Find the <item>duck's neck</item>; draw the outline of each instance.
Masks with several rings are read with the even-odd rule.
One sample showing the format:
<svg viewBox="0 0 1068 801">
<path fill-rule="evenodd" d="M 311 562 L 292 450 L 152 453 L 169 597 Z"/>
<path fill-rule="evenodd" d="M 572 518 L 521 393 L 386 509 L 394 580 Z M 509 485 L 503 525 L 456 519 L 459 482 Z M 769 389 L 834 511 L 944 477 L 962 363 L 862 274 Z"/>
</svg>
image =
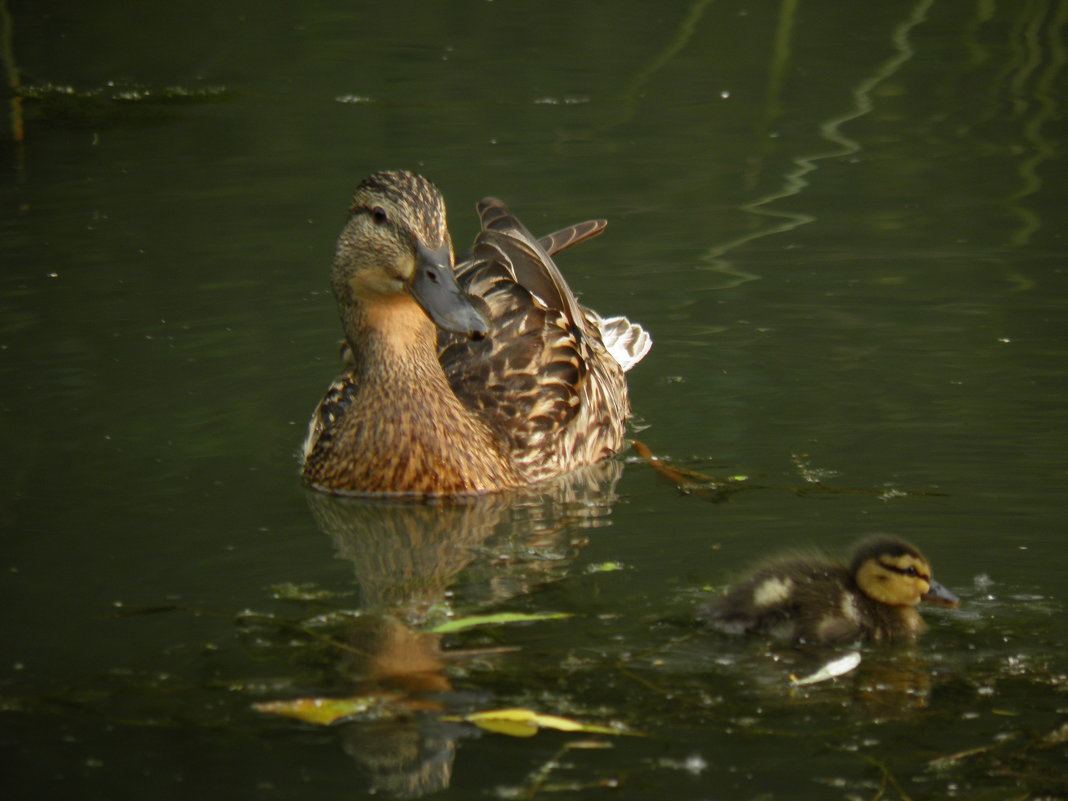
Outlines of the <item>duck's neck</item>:
<svg viewBox="0 0 1068 801">
<path fill-rule="evenodd" d="M 414 301 L 405 297 L 342 312 L 346 334 L 352 350 L 358 389 L 353 415 L 368 422 L 353 426 L 345 451 L 361 455 L 361 487 L 376 489 L 379 481 L 385 489 L 419 492 L 472 492 L 517 484 L 511 466 L 504 461 L 489 429 L 458 399 L 449 384 L 437 356 L 436 327 Z"/>
<path fill-rule="evenodd" d="M 416 302 L 406 295 L 377 300 L 374 304 L 361 304 L 342 309 L 343 326 L 356 363 L 356 372 L 362 378 L 373 380 L 374 376 L 408 365 L 437 365 L 436 346 L 436 328 Z"/>
</svg>

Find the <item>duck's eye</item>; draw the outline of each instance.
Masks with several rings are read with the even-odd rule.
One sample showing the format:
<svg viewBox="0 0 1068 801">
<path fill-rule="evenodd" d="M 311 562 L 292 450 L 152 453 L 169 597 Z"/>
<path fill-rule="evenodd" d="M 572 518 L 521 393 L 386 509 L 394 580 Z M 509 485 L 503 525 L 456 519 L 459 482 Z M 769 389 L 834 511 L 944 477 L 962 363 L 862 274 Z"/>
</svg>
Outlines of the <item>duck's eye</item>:
<svg viewBox="0 0 1068 801">
<path fill-rule="evenodd" d="M 385 210 L 381 206 L 376 206 L 371 209 L 372 217 L 376 224 L 382 225 L 386 223 L 388 218 Z"/>
<path fill-rule="evenodd" d="M 907 576 L 913 577 L 917 576 L 918 572 L 915 566 L 910 565 L 905 572 Z"/>
</svg>

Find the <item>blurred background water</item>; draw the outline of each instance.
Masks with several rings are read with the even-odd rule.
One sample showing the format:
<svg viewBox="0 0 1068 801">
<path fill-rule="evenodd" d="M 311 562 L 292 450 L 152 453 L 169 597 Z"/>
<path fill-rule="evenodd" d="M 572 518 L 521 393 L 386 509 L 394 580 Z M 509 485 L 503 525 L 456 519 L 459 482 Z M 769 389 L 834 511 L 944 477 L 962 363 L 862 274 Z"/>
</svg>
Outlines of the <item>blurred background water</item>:
<svg viewBox="0 0 1068 801">
<path fill-rule="evenodd" d="M 308 2 L 79 3 L 3 3 L 5 98 L 0 153 L 0 339 L 3 546 L 0 579 L 0 740 L 8 798 L 569 797 L 598 798 L 1065 798 L 1068 719 L 1063 517 L 1068 509 L 1068 264 L 1065 257 L 1064 103 L 1068 3 L 1057 0 L 690 2 Z M 585 304 L 642 322 L 656 344 L 629 378 L 638 438 L 671 464 L 730 482 L 725 492 L 680 491 L 632 453 L 569 486 L 457 508 L 331 504 L 300 489 L 295 455 L 312 407 L 335 371 L 339 328 L 327 276 L 350 191 L 367 172 L 390 167 L 419 170 L 443 188 L 458 248 L 475 234 L 477 199 L 497 194 L 538 234 L 593 216 L 609 219 L 607 233 L 558 259 Z M 926 614 L 933 628 L 916 648 L 867 648 L 859 672 L 811 690 L 790 690 L 787 675 L 813 668 L 825 655 L 723 640 L 688 628 L 685 610 L 756 560 L 786 548 L 819 547 L 836 554 L 870 531 L 890 531 L 918 542 L 964 606 Z M 642 731 L 642 738 L 544 732 L 527 740 L 492 734 L 442 716 L 509 705 Z M 328 728 L 268 714 L 252 704 L 302 697 L 380 696 L 407 699 Z M 420 628 L 443 617 L 503 612 L 569 613 L 571 617 L 436 636 Z"/>
</svg>

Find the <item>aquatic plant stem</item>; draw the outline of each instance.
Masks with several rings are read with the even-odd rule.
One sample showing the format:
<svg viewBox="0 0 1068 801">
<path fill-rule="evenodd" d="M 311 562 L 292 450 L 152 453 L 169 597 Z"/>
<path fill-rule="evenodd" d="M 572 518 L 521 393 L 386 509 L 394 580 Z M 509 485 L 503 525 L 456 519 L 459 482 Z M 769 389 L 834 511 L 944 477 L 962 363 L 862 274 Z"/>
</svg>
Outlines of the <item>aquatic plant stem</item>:
<svg viewBox="0 0 1068 801">
<path fill-rule="evenodd" d="M 870 801 L 880 801 L 884 794 L 887 782 L 893 786 L 901 801 L 913 801 L 903 790 L 900 785 L 884 763 L 874 758 L 861 753 L 860 755 L 863 759 L 878 768 L 882 775 L 882 779 L 879 791 Z"/>
<path fill-rule="evenodd" d="M 11 118 L 11 131 L 13 140 L 18 143 L 22 143 L 24 139 L 24 132 L 21 97 L 18 91 L 20 83 L 19 71 L 15 62 L 13 50 L 13 22 L 5 0 L 0 0 L 0 58 L 3 62 L 8 84 L 11 90 L 10 108 Z"/>
</svg>

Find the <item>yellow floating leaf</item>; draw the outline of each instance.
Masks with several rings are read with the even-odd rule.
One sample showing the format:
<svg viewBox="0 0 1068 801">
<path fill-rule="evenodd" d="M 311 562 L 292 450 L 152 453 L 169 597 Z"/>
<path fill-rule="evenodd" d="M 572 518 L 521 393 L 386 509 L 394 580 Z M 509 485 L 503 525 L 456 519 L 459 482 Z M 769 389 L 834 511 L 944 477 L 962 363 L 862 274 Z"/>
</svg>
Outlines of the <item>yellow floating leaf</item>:
<svg viewBox="0 0 1068 801">
<path fill-rule="evenodd" d="M 495 733 L 516 737 L 532 737 L 537 733 L 538 727 L 532 723 L 518 721 L 487 719 L 471 721 L 481 729 Z"/>
<path fill-rule="evenodd" d="M 253 708 L 261 713 L 272 714 L 293 718 L 308 723 L 319 725 L 330 725 L 342 719 L 367 712 L 383 699 L 375 696 L 357 696 L 345 698 L 304 698 L 254 703 Z"/>
<path fill-rule="evenodd" d="M 522 722 L 531 722 L 537 717 L 537 713 L 525 708 L 505 708 L 507 709 L 488 710 L 480 712 L 476 712 L 466 715 L 464 719 L 470 722 L 476 722 L 490 720 L 498 720 Z"/>
<path fill-rule="evenodd" d="M 581 723 L 563 717 L 544 714 L 534 714 L 533 721 L 543 728 L 550 728 L 563 731 L 590 731 L 589 727 Z"/>
<path fill-rule="evenodd" d="M 583 723 L 559 716 L 541 714 L 525 708 L 510 708 L 472 713 L 464 717 L 465 720 L 486 729 L 516 736 L 532 736 L 538 728 L 550 728 L 563 731 L 618 735 L 626 733 L 607 727 Z"/>
<path fill-rule="evenodd" d="M 593 750 L 609 749 L 614 747 L 611 743 L 603 740 L 576 740 L 568 743 L 566 747 L 570 749 Z"/>
<path fill-rule="evenodd" d="M 537 719 L 538 724 L 546 728 L 552 728 L 565 731 L 576 731 L 588 733 L 607 734 L 618 734 L 622 733 L 613 728 L 573 721 L 569 719 L 556 716 L 539 715 Z"/>
</svg>

